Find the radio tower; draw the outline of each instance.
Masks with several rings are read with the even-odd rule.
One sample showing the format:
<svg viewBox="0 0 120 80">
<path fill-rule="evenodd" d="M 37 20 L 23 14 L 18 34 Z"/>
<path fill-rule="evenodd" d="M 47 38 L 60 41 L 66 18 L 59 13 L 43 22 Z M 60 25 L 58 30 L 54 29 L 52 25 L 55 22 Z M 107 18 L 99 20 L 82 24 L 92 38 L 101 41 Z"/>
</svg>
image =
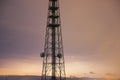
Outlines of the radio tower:
<svg viewBox="0 0 120 80">
<path fill-rule="evenodd" d="M 49 0 L 49 4 L 48 13 L 47 22 L 46 33 L 45 38 L 44 53 L 43 51 L 40 55 L 43 59 L 43 64 L 42 73 L 41 80 L 66 80 L 65 68 L 64 57 L 63 48 L 62 37 L 61 28 L 60 13 L 59 4 L 59 0 Z"/>
</svg>

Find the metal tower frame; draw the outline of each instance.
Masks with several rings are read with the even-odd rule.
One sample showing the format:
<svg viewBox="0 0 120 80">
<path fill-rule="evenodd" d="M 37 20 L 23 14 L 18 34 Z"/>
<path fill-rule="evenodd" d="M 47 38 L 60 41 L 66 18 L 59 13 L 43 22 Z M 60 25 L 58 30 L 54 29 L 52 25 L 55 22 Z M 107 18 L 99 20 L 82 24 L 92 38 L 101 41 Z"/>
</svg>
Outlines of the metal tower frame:
<svg viewBox="0 0 120 80">
<path fill-rule="evenodd" d="M 66 80 L 65 67 L 64 57 L 63 48 L 62 36 L 61 29 L 60 11 L 59 6 L 59 0 L 49 0 L 48 16 L 47 20 L 46 33 L 45 38 L 44 53 L 43 51 L 40 55 L 43 59 L 43 64 L 42 73 L 41 80 Z"/>
</svg>

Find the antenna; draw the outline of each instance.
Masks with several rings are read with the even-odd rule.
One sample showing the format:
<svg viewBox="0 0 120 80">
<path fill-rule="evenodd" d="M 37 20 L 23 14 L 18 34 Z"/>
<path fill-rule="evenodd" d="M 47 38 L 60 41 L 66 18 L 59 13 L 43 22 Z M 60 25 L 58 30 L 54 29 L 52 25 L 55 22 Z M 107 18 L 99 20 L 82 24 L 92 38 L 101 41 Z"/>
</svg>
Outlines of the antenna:
<svg viewBox="0 0 120 80">
<path fill-rule="evenodd" d="M 43 59 L 43 64 L 42 73 L 41 80 L 66 80 L 65 67 L 64 57 L 63 48 L 62 36 L 61 29 L 60 11 L 59 6 L 59 0 L 49 0 L 49 4 L 48 13 L 47 21 L 46 32 L 45 38 L 44 53 L 43 51 L 40 55 Z"/>
</svg>

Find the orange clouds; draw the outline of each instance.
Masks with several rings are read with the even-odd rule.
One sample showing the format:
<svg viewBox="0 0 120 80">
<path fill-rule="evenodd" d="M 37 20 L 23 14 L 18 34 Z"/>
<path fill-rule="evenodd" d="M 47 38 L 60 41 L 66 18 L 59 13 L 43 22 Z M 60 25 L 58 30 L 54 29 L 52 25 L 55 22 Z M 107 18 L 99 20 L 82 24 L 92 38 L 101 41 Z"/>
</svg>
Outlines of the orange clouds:
<svg viewBox="0 0 120 80">
<path fill-rule="evenodd" d="M 104 79 L 107 80 L 119 80 L 119 77 L 117 75 L 109 73 L 107 73 Z"/>
</svg>

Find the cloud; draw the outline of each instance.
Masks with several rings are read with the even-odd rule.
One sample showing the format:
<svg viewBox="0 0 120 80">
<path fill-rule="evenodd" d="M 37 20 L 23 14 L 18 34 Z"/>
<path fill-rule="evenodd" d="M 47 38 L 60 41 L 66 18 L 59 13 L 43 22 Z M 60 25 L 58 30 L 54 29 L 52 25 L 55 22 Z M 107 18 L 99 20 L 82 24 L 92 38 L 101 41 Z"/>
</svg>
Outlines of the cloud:
<svg viewBox="0 0 120 80">
<path fill-rule="evenodd" d="M 110 73 L 106 73 L 106 75 L 111 76 L 115 75 L 116 74 Z"/>
<path fill-rule="evenodd" d="M 106 73 L 104 79 L 107 80 L 118 80 L 119 79 L 118 75 L 111 73 Z"/>
<path fill-rule="evenodd" d="M 97 74 L 94 72 L 88 72 L 91 74 Z"/>
</svg>

